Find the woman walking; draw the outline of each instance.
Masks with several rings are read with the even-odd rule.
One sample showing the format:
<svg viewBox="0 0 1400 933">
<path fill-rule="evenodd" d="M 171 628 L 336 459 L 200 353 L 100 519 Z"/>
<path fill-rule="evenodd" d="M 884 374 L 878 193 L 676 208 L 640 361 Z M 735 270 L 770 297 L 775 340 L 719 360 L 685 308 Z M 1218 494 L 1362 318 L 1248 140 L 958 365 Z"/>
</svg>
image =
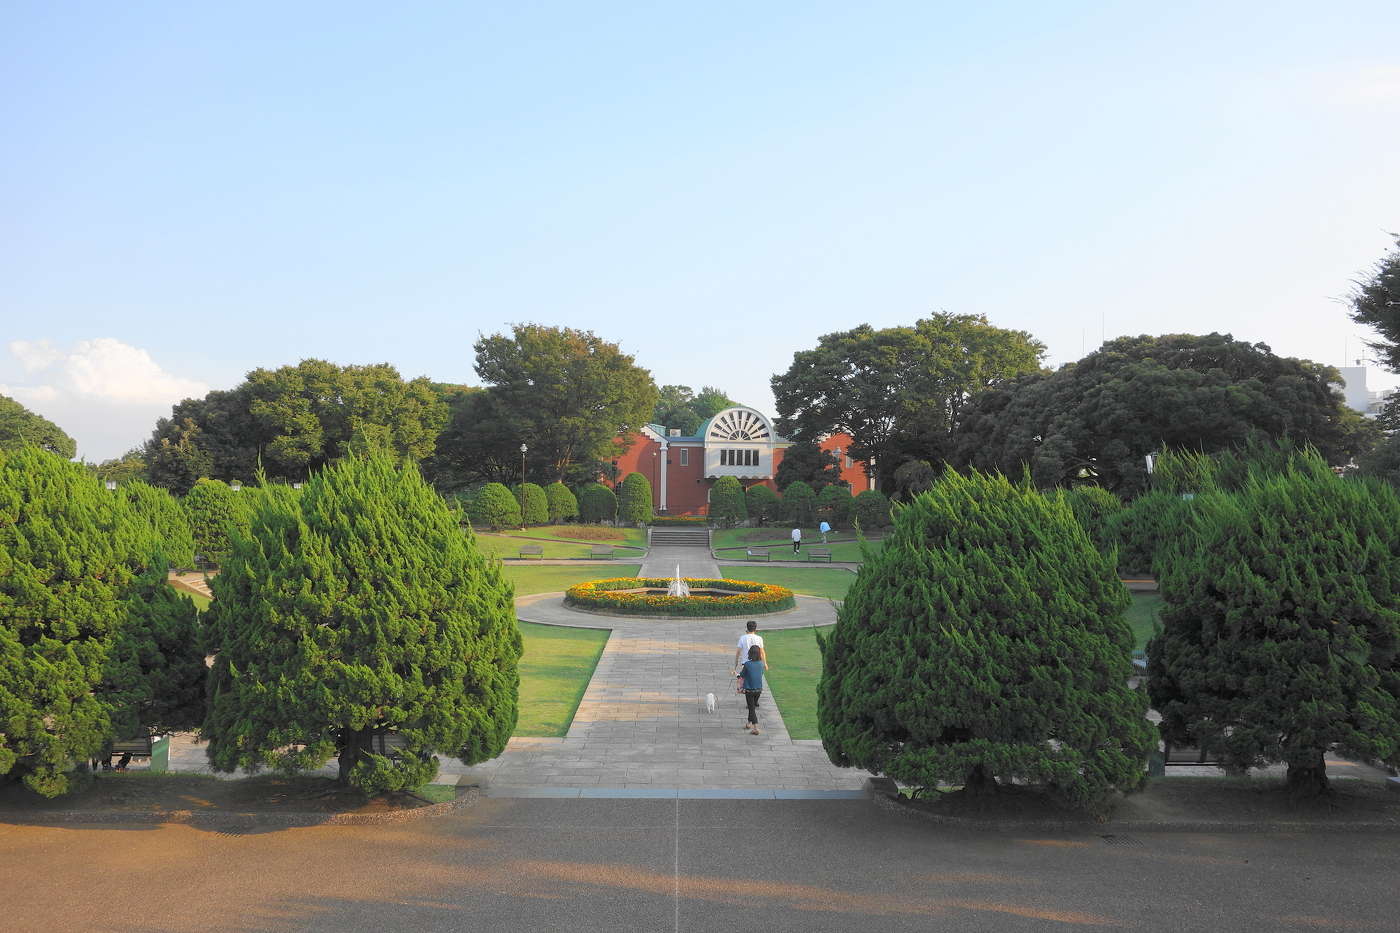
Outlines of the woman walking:
<svg viewBox="0 0 1400 933">
<path fill-rule="evenodd" d="M 748 658 L 737 673 L 737 687 L 745 696 L 747 708 L 747 719 L 746 728 L 751 734 L 758 735 L 757 708 L 763 687 L 763 673 L 764 665 L 761 650 L 757 645 L 752 645 L 748 652 Z"/>
</svg>

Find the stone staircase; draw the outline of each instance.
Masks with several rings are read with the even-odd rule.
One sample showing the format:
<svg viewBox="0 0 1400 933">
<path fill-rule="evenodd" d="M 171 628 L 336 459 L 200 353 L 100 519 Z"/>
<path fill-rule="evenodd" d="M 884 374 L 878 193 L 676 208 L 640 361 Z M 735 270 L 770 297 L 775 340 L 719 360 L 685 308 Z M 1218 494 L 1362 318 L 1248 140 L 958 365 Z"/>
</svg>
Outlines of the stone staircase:
<svg viewBox="0 0 1400 933">
<path fill-rule="evenodd" d="M 710 544 L 710 533 L 708 528 L 692 528 L 659 527 L 650 529 L 649 538 L 649 546 L 654 547 L 699 547 L 708 549 Z"/>
</svg>

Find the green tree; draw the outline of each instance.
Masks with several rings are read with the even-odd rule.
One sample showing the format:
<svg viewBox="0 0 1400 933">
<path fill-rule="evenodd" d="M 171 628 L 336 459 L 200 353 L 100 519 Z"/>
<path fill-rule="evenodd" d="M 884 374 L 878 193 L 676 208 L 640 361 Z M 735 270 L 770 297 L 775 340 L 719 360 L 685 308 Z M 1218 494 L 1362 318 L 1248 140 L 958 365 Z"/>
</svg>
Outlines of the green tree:
<svg viewBox="0 0 1400 933">
<path fill-rule="evenodd" d="M 781 507 L 785 521 L 797 527 L 806 528 L 815 527 L 815 515 L 816 497 L 811 487 L 803 481 L 796 481 L 782 489 Z"/>
<path fill-rule="evenodd" d="M 422 463 L 424 474 L 441 492 L 448 493 L 488 482 L 506 483 L 521 480 L 521 430 L 502 412 L 495 394 L 483 388 L 440 384 L 433 386 L 448 407 L 448 421 L 438 437 L 433 455 Z"/>
<path fill-rule="evenodd" d="M 564 483 L 557 481 L 545 487 L 545 492 L 548 504 L 548 516 L 551 524 L 560 524 L 578 518 L 579 510 L 577 499 Z"/>
<path fill-rule="evenodd" d="M 850 457 L 868 462 L 897 464 L 906 459 L 927 459 L 934 463 L 947 458 L 950 434 L 960 425 L 968 401 L 993 385 L 1038 370 L 1045 347 L 1027 333 L 994 327 L 983 316 L 937 313 L 908 327 L 877 329 L 867 325 L 821 337 L 817 348 L 796 353 L 791 368 L 771 379 L 779 417 L 778 430 L 799 440 L 813 441 L 831 431 L 843 431 L 851 435 Z M 892 474 L 880 480 L 892 482 Z"/>
<path fill-rule="evenodd" d="M 232 535 L 239 533 L 247 533 L 250 515 L 247 506 L 240 497 L 244 495 L 243 490 L 234 491 L 231 486 L 218 480 L 200 479 L 181 501 L 192 533 L 196 552 L 208 560 L 221 564 L 230 551 Z"/>
<path fill-rule="evenodd" d="M 1381 339 L 1369 345 L 1380 354 L 1384 365 L 1392 372 L 1400 373 L 1400 235 L 1395 235 L 1395 247 L 1375 265 L 1369 277 L 1357 284 L 1350 298 L 1352 321 L 1375 329 Z"/>
<path fill-rule="evenodd" d="M 621 484 L 618 499 L 618 521 L 627 524 L 642 526 L 648 524 L 652 518 L 652 488 L 648 479 L 641 473 L 634 472 L 627 475 Z"/>
<path fill-rule="evenodd" d="M 152 542 L 152 548 L 160 551 L 163 557 L 176 567 L 189 568 L 194 566 L 195 543 L 189 515 L 181 502 L 164 489 L 152 486 L 139 480 L 131 480 L 120 486 L 117 493 L 131 504 L 136 518 L 146 526 Z"/>
<path fill-rule="evenodd" d="M 452 754 L 470 765 L 499 755 L 516 725 L 521 639 L 515 620 L 512 586 L 459 528 L 457 517 L 411 466 L 382 453 L 347 458 L 315 475 L 297 499 L 274 498 L 258 509 L 248 536 L 237 540 L 226 571 L 215 578 L 210 630 L 218 654 L 210 675 L 211 703 L 204 727 L 211 766 L 221 771 L 268 766 L 287 771 L 317 768 L 335 756 L 340 781 L 370 794 L 416 787 L 431 779 L 438 768 L 434 753 Z M 374 740 L 391 732 L 405 745 L 397 756 L 379 754 Z"/>
<path fill-rule="evenodd" d="M 14 399 L 0 395 L 0 450 L 13 450 L 25 445 L 30 444 L 70 460 L 76 453 L 76 442 L 54 423 L 30 411 Z"/>
<path fill-rule="evenodd" d="M 712 488 L 710 494 L 709 513 L 711 518 L 723 527 L 730 528 L 742 523 L 748 518 L 744 491 L 736 476 L 723 476 L 718 479 Z"/>
<path fill-rule="evenodd" d="M 97 755 L 112 736 L 110 708 L 98 689 L 114 641 L 128 620 L 127 591 L 142 568 L 141 549 L 146 540 L 125 499 L 108 493 L 86 467 L 32 445 L 0 453 L 0 774 L 20 777 L 29 788 L 47 797 L 66 791 L 72 763 Z"/>
<path fill-rule="evenodd" d="M 824 487 L 817 496 L 815 507 L 815 515 L 818 520 L 826 520 L 834 527 L 845 527 L 849 525 L 855 508 L 855 502 L 850 488 L 842 484 L 832 484 Z"/>
<path fill-rule="evenodd" d="M 1304 456 L 1279 474 L 1257 472 L 1239 492 L 1210 491 L 1195 499 L 1189 518 L 1161 562 L 1162 632 L 1148 645 L 1148 689 L 1166 739 L 1211 748 L 1232 769 L 1284 761 L 1291 793 L 1307 798 L 1328 789 L 1324 755 L 1334 748 L 1340 755 L 1400 765 L 1400 668 L 1395 663 L 1400 637 L 1400 494 L 1384 484 L 1337 478 L 1320 458 Z"/>
<path fill-rule="evenodd" d="M 1096 805 L 1115 790 L 1132 790 L 1143 782 L 1145 760 L 1153 742 L 1144 695 L 1128 688 L 1132 635 L 1122 616 L 1129 599 L 1107 559 L 1095 550 L 1064 503 L 997 476 L 950 473 L 900 511 L 884 548 L 861 566 L 824 648 L 818 699 L 819 728 L 827 754 L 836 765 L 861 767 L 922 788 L 958 783 L 974 793 L 993 789 L 998 779 L 1046 785 L 1075 805 Z"/>
<path fill-rule="evenodd" d="M 658 394 L 649 372 L 635 365 L 634 358 L 589 332 L 530 324 L 514 325 L 512 336 L 496 335 L 482 338 L 475 343 L 477 372 L 488 385 L 501 414 L 518 428 L 538 462 L 548 463 L 548 479 L 563 480 L 568 466 L 581 461 L 615 459 L 626 447 L 619 439 L 628 437 L 645 423 L 652 413 Z"/>
<path fill-rule="evenodd" d="M 577 497 L 581 521 L 589 524 L 610 523 L 616 520 L 618 511 L 618 500 L 613 490 L 599 483 L 588 483 L 578 488 Z"/>
<path fill-rule="evenodd" d="M 1060 493 L 1080 526 L 1099 550 L 1105 554 L 1117 547 L 1118 541 L 1115 532 L 1110 527 L 1110 521 L 1124 509 L 1123 503 L 1109 491 L 1093 486 L 1077 486 Z"/>
<path fill-rule="evenodd" d="M 773 480 L 780 489 L 785 489 L 794 482 L 803 482 L 815 491 L 831 484 L 841 482 L 840 471 L 836 458 L 831 452 L 821 449 L 816 441 L 796 441 L 784 450 Z"/>
<path fill-rule="evenodd" d="M 1109 547 L 1116 546 L 1119 572 L 1126 574 L 1154 574 L 1158 572 L 1159 557 L 1179 532 L 1195 500 L 1185 500 L 1177 492 L 1153 491 L 1138 497 L 1123 508 L 1105 516 L 1102 542 Z"/>
<path fill-rule="evenodd" d="M 882 529 L 890 525 L 891 517 L 891 502 L 880 490 L 863 490 L 854 499 L 854 515 L 863 530 L 875 530 Z"/>
<path fill-rule="evenodd" d="M 652 416 L 652 421 L 669 429 L 676 429 L 686 436 L 695 435 L 706 421 L 721 411 L 740 404 L 718 388 L 710 386 L 703 387 L 697 396 L 688 385 L 667 385 L 660 388 Z"/>
<path fill-rule="evenodd" d="M 779 499 L 777 493 L 770 487 L 762 483 L 749 486 L 745 493 L 747 514 L 760 526 L 779 519 Z"/>
<path fill-rule="evenodd" d="M 516 484 L 512 491 L 520 507 L 522 525 L 531 526 L 543 525 L 549 522 L 549 502 L 544 489 L 533 483 Z"/>
<path fill-rule="evenodd" d="M 110 481 L 116 482 L 120 485 L 135 480 L 144 480 L 148 471 L 142 452 L 139 448 L 127 452 L 120 457 L 107 460 L 93 468 L 96 476 L 105 482 Z"/>
<path fill-rule="evenodd" d="M 157 430 L 161 436 L 148 441 L 143 450 L 147 478 L 154 484 L 182 496 L 188 494 L 198 480 L 209 476 L 214 469 L 214 457 L 201 440 L 203 432 L 192 418 L 185 417 L 178 420 L 162 421 Z M 238 476 L 252 475 L 239 471 Z"/>
<path fill-rule="evenodd" d="M 896 492 L 902 499 L 907 500 L 918 494 L 931 488 L 937 478 L 937 470 L 926 460 L 909 460 L 902 464 L 894 471 L 893 480 Z"/>
<path fill-rule="evenodd" d="M 1210 453 L 1237 446 L 1248 440 L 1289 438 L 1298 445 L 1313 444 L 1331 460 L 1343 463 L 1363 446 L 1365 435 L 1333 387 L 1341 378 L 1334 368 L 1277 356 L 1265 345 L 1237 341 L 1225 334 L 1126 337 L 1111 341 L 1088 356 L 1049 375 L 1031 376 L 982 393 L 967 411 L 958 432 L 951 463 L 1015 474 L 1028 467 L 1040 487 L 1077 485 L 1087 479 L 1127 499 L 1148 488 L 1145 455 L 1170 449 L 1193 450 Z"/>
<path fill-rule="evenodd" d="M 474 527 L 496 529 L 521 526 L 523 518 L 518 500 L 507 487 L 499 483 L 489 483 L 480 489 L 470 502 L 466 512 Z"/>
<path fill-rule="evenodd" d="M 1400 432 L 1396 432 L 1385 439 L 1359 461 L 1359 469 L 1360 475 L 1372 477 L 1388 482 L 1400 488 Z"/>
</svg>

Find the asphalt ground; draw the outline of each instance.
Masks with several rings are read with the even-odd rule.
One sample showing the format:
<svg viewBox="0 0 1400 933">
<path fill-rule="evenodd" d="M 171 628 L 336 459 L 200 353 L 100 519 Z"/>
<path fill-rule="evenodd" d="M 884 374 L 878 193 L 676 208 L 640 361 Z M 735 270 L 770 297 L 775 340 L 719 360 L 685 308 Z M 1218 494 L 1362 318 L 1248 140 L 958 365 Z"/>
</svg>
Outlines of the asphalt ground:
<svg viewBox="0 0 1400 933">
<path fill-rule="evenodd" d="M 322 827 L 221 833 L 185 825 L 60 827 L 0 824 L 0 929 L 18 931 L 144 930 L 527 931 L 863 931 L 1123 929 L 1176 931 L 1285 930 L 1394 930 L 1400 927 L 1400 839 L 1394 834 L 1142 834 L 1131 837 L 953 831 L 878 809 L 868 801 L 575 800 L 485 799 L 449 818 L 389 826 Z"/>
</svg>

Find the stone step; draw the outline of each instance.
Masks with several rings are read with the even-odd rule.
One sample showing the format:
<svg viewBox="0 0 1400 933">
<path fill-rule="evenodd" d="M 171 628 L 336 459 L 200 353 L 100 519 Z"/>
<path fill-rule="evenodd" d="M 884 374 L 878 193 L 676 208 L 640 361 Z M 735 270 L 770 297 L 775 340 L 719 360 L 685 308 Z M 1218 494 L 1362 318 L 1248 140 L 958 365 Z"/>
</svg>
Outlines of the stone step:
<svg viewBox="0 0 1400 933">
<path fill-rule="evenodd" d="M 650 541 L 651 546 L 685 546 L 708 547 L 710 538 L 708 530 L 698 529 L 681 529 L 659 528 L 651 530 Z"/>
</svg>

